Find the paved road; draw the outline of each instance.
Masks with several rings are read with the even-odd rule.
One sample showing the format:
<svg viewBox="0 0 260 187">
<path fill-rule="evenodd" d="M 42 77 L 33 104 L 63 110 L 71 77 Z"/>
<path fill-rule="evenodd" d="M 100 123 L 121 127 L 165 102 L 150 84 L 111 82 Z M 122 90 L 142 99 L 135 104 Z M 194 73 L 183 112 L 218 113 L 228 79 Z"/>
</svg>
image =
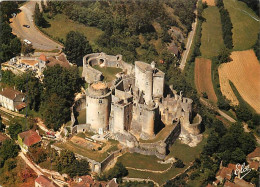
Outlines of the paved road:
<svg viewBox="0 0 260 187">
<path fill-rule="evenodd" d="M 188 55 L 190 51 L 191 45 L 194 38 L 195 33 L 197 25 L 197 16 L 194 23 L 192 23 L 192 29 L 188 36 L 188 39 L 185 47 L 186 49 L 183 54 L 182 57 L 181 62 L 179 67 L 182 71 L 184 69 L 187 59 Z M 195 14 L 197 14 L 196 11 L 197 11 L 196 9 Z"/>
<path fill-rule="evenodd" d="M 23 40 L 26 39 L 32 42 L 33 47 L 36 49 L 40 50 L 49 51 L 57 49 L 61 49 L 62 47 L 61 45 L 48 38 L 48 37 L 40 32 L 35 26 L 33 20 L 33 14 L 35 6 L 36 1 L 29 1 L 20 8 L 21 12 L 15 17 L 11 19 L 12 24 L 11 22 L 10 26 L 12 27 L 12 32 L 16 35 Z M 30 28 L 23 27 L 24 24 L 30 26 Z"/>
</svg>

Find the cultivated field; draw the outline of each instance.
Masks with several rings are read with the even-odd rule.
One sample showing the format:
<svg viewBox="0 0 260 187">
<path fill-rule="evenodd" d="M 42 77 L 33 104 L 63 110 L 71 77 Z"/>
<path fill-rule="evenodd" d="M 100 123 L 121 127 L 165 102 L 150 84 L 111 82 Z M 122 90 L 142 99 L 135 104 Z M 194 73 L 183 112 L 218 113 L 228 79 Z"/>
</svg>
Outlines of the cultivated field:
<svg viewBox="0 0 260 187">
<path fill-rule="evenodd" d="M 214 90 L 212 82 L 211 71 L 211 60 L 202 58 L 196 58 L 195 63 L 195 82 L 197 90 L 200 93 L 206 92 L 208 96 L 208 99 L 216 103 L 217 101 L 217 97 Z"/>
<path fill-rule="evenodd" d="M 222 64 L 218 69 L 219 73 L 220 85 L 222 94 L 230 100 L 233 105 L 237 105 L 238 101 L 229 83 L 229 79 L 233 83 L 236 88 L 241 96 L 251 107 L 255 109 L 257 113 L 260 113 L 260 104 L 259 106 L 260 100 L 260 65 L 253 50 L 248 50 L 246 51 L 240 51 L 232 52 L 231 56 L 232 60 L 231 62 Z"/>
<path fill-rule="evenodd" d="M 259 18 L 246 4 L 240 1 L 236 0 L 224 0 L 224 4 L 230 15 L 233 26 L 232 33 L 233 31 L 233 38 L 234 50 L 244 50 L 249 49 L 256 43 L 257 37 L 257 33 L 258 35 L 260 25 Z"/>
<path fill-rule="evenodd" d="M 215 6 L 215 0 L 202 0 L 203 4 L 204 2 L 208 3 L 206 4 L 210 6 Z"/>
<path fill-rule="evenodd" d="M 221 24 L 219 11 L 217 7 L 207 7 L 203 12 L 203 16 L 206 20 L 202 25 L 202 33 L 200 50 L 202 54 L 202 56 L 206 58 L 210 58 L 214 56 L 217 56 L 219 51 L 224 45 L 224 43 L 222 35 L 222 26 Z"/>
</svg>

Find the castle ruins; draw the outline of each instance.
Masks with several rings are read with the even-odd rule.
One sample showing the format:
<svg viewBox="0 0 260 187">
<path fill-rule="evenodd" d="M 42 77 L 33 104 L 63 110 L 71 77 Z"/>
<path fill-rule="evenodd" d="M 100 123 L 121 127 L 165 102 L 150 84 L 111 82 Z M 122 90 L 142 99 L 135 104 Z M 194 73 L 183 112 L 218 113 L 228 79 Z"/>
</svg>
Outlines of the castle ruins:
<svg viewBox="0 0 260 187">
<path fill-rule="evenodd" d="M 121 55 L 113 56 L 102 53 L 94 53 L 84 56 L 83 61 L 83 70 L 82 75 L 89 85 L 86 91 L 86 122 L 83 127 L 77 126 L 76 130 L 72 126 L 73 131 L 78 131 L 83 128 L 87 129 L 100 135 L 104 135 L 108 134 L 125 146 L 131 151 L 149 155 L 155 155 L 160 158 L 164 158 L 166 154 L 166 149 L 179 137 L 183 142 L 191 146 L 195 146 L 201 141 L 202 137 L 200 133 L 200 124 L 202 120 L 199 114 L 194 115 L 192 111 L 192 100 L 188 98 L 183 97 L 181 91 L 179 95 L 175 90 L 171 89 L 173 93 L 164 97 L 164 85 L 165 73 L 156 68 L 155 63 L 148 64 L 137 60 L 134 65 L 124 62 Z M 94 64 L 103 67 L 112 67 L 121 68 L 122 72 L 116 75 L 117 78 L 111 82 L 103 82 L 101 72 L 93 68 Z"/>
</svg>

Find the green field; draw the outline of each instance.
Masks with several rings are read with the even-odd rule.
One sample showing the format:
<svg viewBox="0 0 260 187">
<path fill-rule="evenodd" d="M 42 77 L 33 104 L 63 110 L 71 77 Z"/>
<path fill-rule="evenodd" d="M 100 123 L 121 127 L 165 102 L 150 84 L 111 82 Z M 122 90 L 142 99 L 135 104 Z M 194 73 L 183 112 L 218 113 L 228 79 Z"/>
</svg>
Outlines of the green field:
<svg viewBox="0 0 260 187">
<path fill-rule="evenodd" d="M 180 140 L 176 140 L 174 144 L 170 147 L 170 152 L 166 159 L 173 157 L 181 159 L 185 165 L 185 167 L 183 168 L 177 168 L 173 167 L 166 172 L 164 173 L 156 173 L 139 171 L 131 169 L 128 169 L 129 175 L 128 173 L 128 177 L 139 178 L 147 179 L 148 178 L 153 180 L 161 185 L 178 174 L 183 172 L 195 159 L 197 157 L 198 157 L 202 150 L 207 140 L 208 133 L 207 131 L 203 133 L 203 140 L 195 147 L 190 147 L 187 145 L 181 143 Z M 161 166 L 155 166 L 157 165 L 156 161 L 156 157 L 152 158 L 145 158 L 150 156 L 136 156 L 133 154 L 130 155 L 125 155 L 127 156 L 123 159 L 119 160 L 120 161 L 126 166 L 138 168 L 144 168 L 148 169 L 156 167 L 154 168 L 157 168 L 153 170 L 162 170 Z M 135 163 L 136 159 L 139 161 Z M 140 159 L 144 159 L 141 162 Z M 138 164 L 141 163 L 141 165 Z M 154 166 L 151 165 L 154 164 Z"/>
<path fill-rule="evenodd" d="M 110 67 L 106 67 L 94 66 L 92 67 L 101 72 L 102 72 L 103 76 L 104 76 L 104 80 L 102 81 L 106 81 L 108 82 L 113 80 L 117 77 L 115 75 L 123 70 L 119 68 Z"/>
<path fill-rule="evenodd" d="M 118 161 L 123 163 L 125 167 L 130 167 L 142 169 L 146 169 L 150 170 L 161 171 L 165 170 L 170 167 L 170 164 L 161 164 L 157 162 L 157 161 L 161 160 L 154 156 L 148 156 L 136 153 L 127 153 L 122 156 L 118 158 Z"/>
<path fill-rule="evenodd" d="M 103 152 L 101 149 L 101 151 L 95 150 L 90 150 L 84 147 L 79 145 L 80 144 L 76 144 L 71 141 L 67 141 L 66 143 L 55 143 L 54 145 L 62 149 L 69 150 L 73 152 L 89 158 L 95 160 L 99 162 L 103 161 L 108 155 L 109 157 L 109 152 L 112 152 L 118 150 L 117 146 L 118 142 L 113 140 L 109 140 L 110 146 L 110 147 L 107 151 Z M 80 134 L 79 137 L 82 137 L 82 134 Z M 103 148 L 106 145 L 102 145 Z"/>
<path fill-rule="evenodd" d="M 43 28 L 42 30 L 47 33 L 52 37 L 55 38 L 61 38 L 65 41 L 67 33 L 68 33 L 71 31 L 78 31 L 84 34 L 90 42 L 92 45 L 96 42 L 94 41 L 104 32 L 99 29 L 95 27 L 89 27 L 79 23 L 73 21 L 69 19 L 68 18 L 66 15 L 61 14 L 57 14 L 54 18 L 50 19 L 49 19 L 46 17 L 45 17 L 51 26 L 47 28 Z"/>
<path fill-rule="evenodd" d="M 232 33 L 233 31 L 233 40 L 234 50 L 245 50 L 251 48 L 256 43 L 257 39 L 257 35 L 259 31 L 260 24 L 259 21 L 255 20 L 260 18 L 244 3 L 240 1 L 234 0 L 224 0 L 224 5 L 225 7 L 229 12 L 233 26 Z"/>
<path fill-rule="evenodd" d="M 203 11 L 203 16 L 206 20 L 202 25 L 202 33 L 200 50 L 203 57 L 207 58 L 211 58 L 218 55 L 219 51 L 224 45 L 224 43 L 222 35 L 222 28 L 219 11 L 217 7 L 210 6 Z"/>
</svg>

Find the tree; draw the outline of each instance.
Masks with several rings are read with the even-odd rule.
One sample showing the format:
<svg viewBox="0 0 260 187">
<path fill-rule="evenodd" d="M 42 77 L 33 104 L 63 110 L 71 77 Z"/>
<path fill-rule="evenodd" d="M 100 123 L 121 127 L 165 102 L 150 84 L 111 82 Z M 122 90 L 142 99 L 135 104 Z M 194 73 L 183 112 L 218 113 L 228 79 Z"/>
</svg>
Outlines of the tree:
<svg viewBox="0 0 260 187">
<path fill-rule="evenodd" d="M 2 15 L 1 17 L 3 20 L 3 22 L 8 22 L 9 20 L 9 18 L 11 18 L 13 13 L 18 13 L 19 9 L 18 10 L 18 5 L 16 1 L 3 1 L 1 2 L 0 11 Z M 1 30 L 2 32 L 2 27 Z"/>
<path fill-rule="evenodd" d="M 3 132 L 5 128 L 5 126 L 2 122 L 2 119 L 0 114 L 0 132 Z"/>
<path fill-rule="evenodd" d="M 85 160 L 76 160 L 75 154 L 72 152 L 68 150 L 62 150 L 59 157 L 57 157 L 57 159 L 58 171 L 61 173 L 67 173 L 70 177 L 81 176 L 89 174 L 90 169 L 89 168 L 89 163 Z"/>
<path fill-rule="evenodd" d="M 55 130 L 56 131 L 60 128 L 63 123 L 64 123 L 69 119 L 70 115 L 70 106 L 66 100 L 67 99 L 62 98 L 56 94 L 53 94 L 45 101 L 44 106 L 41 107 L 42 111 L 42 115 L 45 122 L 48 128 L 51 128 Z"/>
<path fill-rule="evenodd" d="M 251 111 L 247 108 L 248 107 L 242 104 L 239 104 L 235 109 L 237 117 L 241 120 L 246 122 L 247 121 L 251 119 L 252 119 L 252 115 Z"/>
<path fill-rule="evenodd" d="M 13 123 L 12 123 L 9 125 L 8 132 L 10 135 L 12 139 L 17 140 L 18 138 L 18 134 L 22 132 L 22 125 L 18 124 L 20 123 L 15 122 Z"/>
<path fill-rule="evenodd" d="M 80 91 L 80 89 L 83 84 L 79 75 L 77 67 L 65 68 L 60 67 L 62 66 L 56 65 L 54 67 L 50 67 L 43 72 L 44 76 L 43 83 L 43 85 L 45 89 L 45 98 L 53 94 L 57 94 L 60 97 L 66 99 L 71 104 L 74 100 L 74 94 Z"/>
<path fill-rule="evenodd" d="M 25 56 L 30 56 L 30 54 L 34 53 L 35 49 L 33 48 L 32 44 L 28 44 L 24 43 L 22 44 L 21 53 Z"/>
<path fill-rule="evenodd" d="M 243 163 L 246 161 L 246 156 L 243 151 L 239 148 L 236 148 L 235 151 L 232 152 L 231 157 L 231 161 L 234 163 L 238 163 L 242 164 Z"/>
<path fill-rule="evenodd" d="M 8 159 L 11 158 L 15 158 L 18 154 L 19 150 L 19 146 L 12 140 L 8 140 L 10 139 L 6 140 L 5 140 L 0 148 L 0 159 L 1 157 L 4 162 L 3 163 Z M 1 167 L 4 165 L 0 166 Z"/>
<path fill-rule="evenodd" d="M 21 52 L 21 47 L 22 45 L 20 40 L 18 39 L 20 38 L 15 37 L 15 38 L 11 40 L 10 45 L 10 46 L 12 50 L 13 56 L 16 56 L 20 54 Z"/>
<path fill-rule="evenodd" d="M 32 109 L 38 111 L 40 106 L 41 98 L 43 90 L 43 88 L 42 84 L 39 79 L 35 77 L 35 74 L 31 71 L 30 71 L 20 75 L 16 76 L 15 79 L 15 84 L 17 88 L 17 89 L 21 90 L 26 93 L 26 96 L 27 102 L 31 110 Z"/>
<path fill-rule="evenodd" d="M 185 166 L 183 162 L 181 161 L 183 160 L 178 159 L 177 162 L 174 163 L 174 166 L 177 168 L 183 168 Z"/>
<path fill-rule="evenodd" d="M 220 50 L 219 54 L 217 58 L 220 64 L 221 63 L 225 63 L 230 61 L 231 59 L 230 58 L 230 54 L 231 54 L 229 49 L 225 47 L 222 47 Z"/>
<path fill-rule="evenodd" d="M 82 65 L 82 60 L 84 55 L 85 56 L 87 54 L 92 53 L 92 49 L 86 37 L 82 34 L 78 32 L 72 31 L 71 31 L 67 34 L 66 39 L 64 51 L 67 56 L 68 60 L 73 63 L 75 63 L 78 65 Z"/>
</svg>

